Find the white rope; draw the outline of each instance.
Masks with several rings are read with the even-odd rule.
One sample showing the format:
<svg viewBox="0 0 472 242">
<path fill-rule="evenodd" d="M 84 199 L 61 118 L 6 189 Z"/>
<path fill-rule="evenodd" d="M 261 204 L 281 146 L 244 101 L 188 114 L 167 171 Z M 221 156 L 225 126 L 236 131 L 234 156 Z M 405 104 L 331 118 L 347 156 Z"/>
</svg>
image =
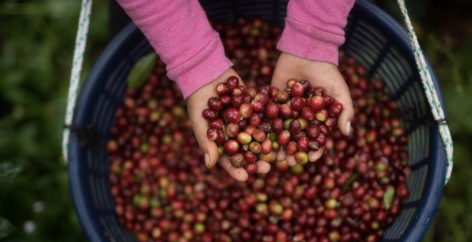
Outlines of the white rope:
<svg viewBox="0 0 472 242">
<path fill-rule="evenodd" d="M 76 102 L 80 77 L 85 49 L 91 12 L 92 0 L 83 0 L 82 2 L 77 33 L 76 37 L 74 54 L 73 59 L 72 70 L 70 78 L 70 84 L 68 92 L 67 105 L 65 117 L 65 124 L 70 125 L 73 118 L 73 114 Z M 68 156 L 68 147 L 70 131 L 67 127 L 63 131 L 62 153 L 66 162 L 67 162 Z"/>
<path fill-rule="evenodd" d="M 433 117 L 437 120 L 443 120 L 445 117 L 444 113 L 428 68 L 425 61 L 423 53 L 419 44 L 407 12 L 406 6 L 403 0 L 398 0 L 398 3 L 402 12 L 407 28 L 412 46 L 413 51 L 423 85 L 426 96 L 433 114 Z M 447 158 L 447 166 L 446 177 L 445 184 L 449 181 L 451 175 L 453 164 L 453 144 L 450 132 L 447 124 L 439 124 L 438 127 L 441 137 L 445 145 L 446 152 Z"/>
</svg>

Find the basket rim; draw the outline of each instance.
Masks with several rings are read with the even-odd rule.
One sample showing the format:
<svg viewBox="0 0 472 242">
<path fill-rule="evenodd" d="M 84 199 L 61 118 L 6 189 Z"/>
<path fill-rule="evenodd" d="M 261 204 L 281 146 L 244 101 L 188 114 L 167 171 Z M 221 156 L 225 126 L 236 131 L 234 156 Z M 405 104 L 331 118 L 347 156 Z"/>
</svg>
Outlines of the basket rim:
<svg viewBox="0 0 472 242">
<path fill-rule="evenodd" d="M 80 146 L 75 134 L 71 133 L 68 147 L 69 151 L 68 160 L 69 185 L 73 203 L 77 216 L 86 236 L 89 241 L 107 241 L 99 223 L 95 218 L 93 204 L 86 175 L 87 166 L 82 162 L 86 160 L 86 149 Z M 122 47 L 127 46 L 137 38 L 145 38 L 134 23 L 130 23 L 110 42 L 95 62 L 86 79 L 80 91 L 75 109 L 73 124 L 78 124 L 89 120 L 90 112 L 87 112 L 96 104 L 90 96 L 97 96 L 103 91 L 95 87 L 97 83 L 107 79 L 107 75 L 105 75 L 103 70 L 110 70 L 119 63 L 123 56 Z"/>
<path fill-rule="evenodd" d="M 414 216 L 401 237 L 401 241 L 409 242 L 410 241 L 421 241 L 431 224 L 442 197 L 445 181 L 447 157 L 444 144 L 441 138 L 437 126 L 431 126 L 429 130 L 430 140 L 430 154 L 432 163 L 428 167 L 428 175 L 426 181 L 427 186 L 425 186 L 421 199 Z M 402 53 L 408 53 L 405 57 L 408 62 L 414 67 L 415 75 L 418 71 L 407 30 L 391 16 L 374 4 L 364 0 L 357 0 L 355 5 L 358 7 L 353 9 L 353 11 L 363 15 L 366 19 L 369 19 L 378 26 L 389 29 L 386 37 L 397 43 L 395 47 L 400 48 Z M 445 114 L 446 115 L 445 105 L 441 89 L 433 69 L 426 55 L 425 60 L 430 72 L 432 80 L 436 88 L 437 93 Z M 384 242 L 396 241 L 383 238 Z M 428 102 L 427 106 L 430 108 Z"/>
<path fill-rule="evenodd" d="M 74 112 L 74 118 L 72 124 L 79 124 L 89 121 L 92 114 L 88 111 L 95 105 L 95 97 L 99 96 L 103 89 L 97 87 L 99 83 L 107 80 L 109 74 L 119 63 L 122 59 L 127 58 L 125 49 L 131 49 L 131 44 L 145 37 L 132 21 L 110 42 L 93 65 L 84 82 L 79 94 Z M 428 186 L 424 189 L 420 205 L 415 213 L 417 215 L 410 222 L 402 237 L 401 241 L 420 241 L 428 229 L 433 219 L 442 197 L 446 170 L 446 155 L 443 143 L 436 126 L 430 128 L 430 152 L 432 163 L 429 167 L 427 182 Z M 71 133 L 68 146 L 69 151 L 68 160 L 69 186 L 75 211 L 86 236 L 89 241 L 108 241 L 96 216 L 88 183 L 86 161 L 86 149 L 80 146 L 75 134 Z M 394 39 L 403 53 L 411 53 L 411 57 L 405 56 L 408 62 L 412 60 L 415 67 L 414 59 L 407 32 L 394 18 L 378 7 L 366 0 L 357 0 L 351 12 L 363 14 L 363 18 L 371 19 L 377 25 L 389 29 L 387 38 Z M 436 76 L 431 65 L 425 56 L 426 62 L 431 72 L 431 76 L 434 83 L 442 106 L 445 111 L 445 106 L 441 90 Z M 391 241 L 385 239 L 381 241 Z"/>
</svg>

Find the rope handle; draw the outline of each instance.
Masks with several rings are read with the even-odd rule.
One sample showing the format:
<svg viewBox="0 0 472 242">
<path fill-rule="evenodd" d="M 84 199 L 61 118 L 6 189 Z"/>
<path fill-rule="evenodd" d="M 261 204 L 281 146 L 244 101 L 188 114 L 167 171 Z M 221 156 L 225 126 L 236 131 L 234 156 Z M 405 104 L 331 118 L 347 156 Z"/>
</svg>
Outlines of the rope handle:
<svg viewBox="0 0 472 242">
<path fill-rule="evenodd" d="M 70 84 L 68 92 L 67 104 L 65 118 L 65 123 L 64 121 L 66 127 L 72 123 L 74 108 L 75 108 L 81 72 L 87 37 L 90 20 L 92 0 L 83 0 L 82 2 L 77 33 L 75 42 L 75 46 L 73 58 L 73 62 L 71 74 L 70 79 Z M 62 149 L 63 156 L 65 161 L 67 162 L 68 156 L 68 148 L 70 132 L 70 129 L 64 128 L 63 132 Z"/>
<path fill-rule="evenodd" d="M 404 0 L 398 0 L 399 5 L 406 25 L 416 62 L 423 86 L 427 99 L 435 120 L 445 120 L 445 116 L 440 102 L 433 82 L 427 65 L 426 64 L 425 59 L 409 17 Z M 450 132 L 448 126 L 446 122 L 442 122 L 437 124 L 441 137 L 444 143 L 447 157 L 447 166 L 445 184 L 449 181 L 451 175 L 453 164 L 453 144 Z"/>
<path fill-rule="evenodd" d="M 65 121 L 66 127 L 70 125 L 73 118 L 73 114 L 76 102 L 79 83 L 86 43 L 86 41 L 90 20 L 92 0 L 83 0 L 82 3 L 78 28 L 75 44 L 72 69 L 68 94 Z M 426 96 L 435 120 L 445 120 L 444 112 L 441 106 L 434 84 L 432 80 L 421 49 L 409 18 L 404 0 L 397 0 L 405 21 L 416 62 L 420 75 Z M 446 122 L 438 122 L 437 125 L 442 139 L 445 145 L 447 160 L 447 167 L 445 183 L 449 181 L 451 175 L 453 164 L 453 145 L 451 135 L 448 126 Z M 67 127 L 63 132 L 62 152 L 66 163 L 68 156 L 68 147 L 70 131 Z"/>
</svg>

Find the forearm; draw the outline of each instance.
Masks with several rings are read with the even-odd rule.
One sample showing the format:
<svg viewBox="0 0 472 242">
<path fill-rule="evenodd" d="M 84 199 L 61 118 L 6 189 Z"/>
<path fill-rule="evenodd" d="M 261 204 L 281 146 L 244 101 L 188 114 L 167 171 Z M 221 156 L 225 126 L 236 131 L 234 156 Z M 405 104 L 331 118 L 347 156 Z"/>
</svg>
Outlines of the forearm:
<svg viewBox="0 0 472 242">
<path fill-rule="evenodd" d="M 166 64 L 169 78 L 176 81 L 186 98 L 194 92 L 212 81 L 219 76 L 233 64 L 225 57 L 223 46 L 218 33 L 211 28 L 205 13 L 197 0 L 117 0 L 127 13 L 144 34 L 160 57 Z"/>
<path fill-rule="evenodd" d="M 347 22 L 347 17 L 354 4 L 355 0 L 338 0 L 334 1 L 330 0 L 290 0 L 287 11 L 287 17 L 285 21 L 286 26 L 277 47 L 280 50 L 305 59 L 327 62 L 338 65 L 338 47 L 343 44 L 345 40 L 343 27 L 344 28 Z"/>
</svg>

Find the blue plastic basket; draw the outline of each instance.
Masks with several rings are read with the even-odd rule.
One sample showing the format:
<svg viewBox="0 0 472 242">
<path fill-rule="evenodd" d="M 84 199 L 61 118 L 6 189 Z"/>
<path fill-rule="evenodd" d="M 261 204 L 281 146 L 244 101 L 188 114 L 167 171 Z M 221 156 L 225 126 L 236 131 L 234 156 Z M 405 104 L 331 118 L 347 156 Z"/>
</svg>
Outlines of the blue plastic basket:
<svg viewBox="0 0 472 242">
<path fill-rule="evenodd" d="M 413 104 L 417 113 L 426 118 L 432 118 L 431 111 L 425 98 L 407 33 L 401 25 L 379 8 L 364 0 L 358 0 L 351 12 L 346 29 L 346 42 L 341 48 L 345 53 L 354 57 L 367 68 L 369 77 L 379 77 L 386 81 L 386 89 L 397 100 L 400 111 L 408 104 Z M 423 126 L 415 128 L 410 124 L 404 123 L 409 136 L 408 150 L 410 155 L 408 162 L 412 169 L 412 173 L 406 181 L 412 194 L 403 202 L 401 214 L 386 232 L 382 242 L 396 241 L 412 242 L 421 240 L 432 221 L 442 196 L 446 165 L 446 154 L 437 127 Z M 80 92 L 75 110 L 73 124 L 93 123 L 97 129 L 98 135 L 105 140 L 109 138 L 109 129 L 113 125 L 115 111 L 123 102 L 127 76 L 131 67 L 139 58 L 153 50 L 146 39 L 134 24 L 130 24 L 111 42 L 93 66 Z M 83 229 L 89 241 L 136 241 L 134 235 L 118 225 L 114 212 L 114 204 L 108 181 L 109 163 L 105 147 L 95 150 L 89 150 L 79 145 L 76 134 L 70 136 L 68 165 L 70 188 L 76 212 Z M 274 24 L 283 25 L 288 1 L 266 0 L 223 1 L 213 0 L 200 0 L 211 20 L 233 22 L 239 17 L 253 17 L 258 16 Z M 443 107 L 444 103 L 436 77 L 432 72 L 432 77 Z"/>
</svg>

